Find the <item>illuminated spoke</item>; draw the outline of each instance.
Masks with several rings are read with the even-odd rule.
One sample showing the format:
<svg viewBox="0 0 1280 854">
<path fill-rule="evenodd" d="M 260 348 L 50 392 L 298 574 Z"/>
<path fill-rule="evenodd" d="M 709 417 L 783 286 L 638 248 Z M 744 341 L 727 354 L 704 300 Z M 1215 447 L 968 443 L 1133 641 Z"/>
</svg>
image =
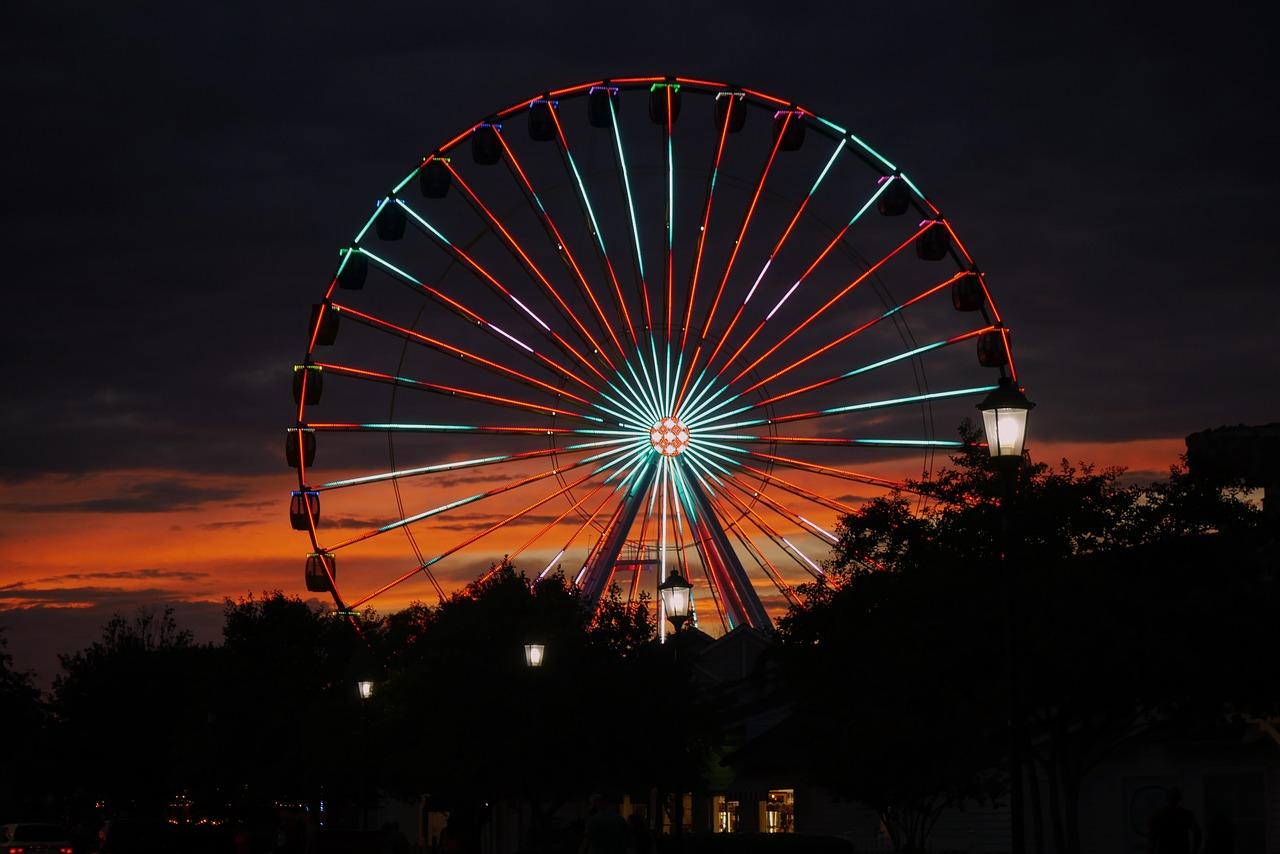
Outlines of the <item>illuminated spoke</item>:
<svg viewBox="0 0 1280 854">
<path fill-rule="evenodd" d="M 564 466 L 551 469 L 528 476 L 403 518 L 347 539 L 326 548 L 329 553 L 338 550 L 440 514 L 517 489 L 524 486 L 606 459 L 636 452 L 636 444 L 591 456 Z M 598 466 L 588 477 L 612 468 L 617 460 Z"/>
<path fill-rule="evenodd" d="M 846 225 L 841 228 L 810 263 L 802 273 L 728 359 L 720 369 L 720 373 L 725 373 L 738 357 L 755 339 L 773 317 L 799 288 L 808 277 L 840 242 L 848 232 L 872 206 L 886 189 L 893 177 L 881 182 L 878 188 L 855 214 Z"/>
<path fill-rule="evenodd" d="M 541 389 L 558 398 L 567 397 L 585 405 L 589 401 L 582 396 L 533 377 L 524 373 L 435 338 L 365 313 L 345 305 L 334 303 L 331 308 L 343 316 L 350 317 L 366 325 L 428 347 L 442 353 L 457 357 L 521 382 Z M 534 353 L 540 359 L 567 378 L 572 378 L 590 390 L 595 391 L 593 387 L 547 357 Z"/>
<path fill-rule="evenodd" d="M 804 570 L 817 578 L 824 575 L 822 569 L 783 535 L 777 532 L 757 513 L 730 491 L 725 489 L 719 493 L 740 511 L 750 517 L 757 526 L 768 535 Z M 721 469 L 726 478 L 730 477 L 728 471 L 714 461 L 696 454 L 693 461 L 695 465 L 713 466 Z"/>
<path fill-rule="evenodd" d="M 467 459 L 391 471 L 333 481 L 310 487 L 314 491 L 324 491 L 388 481 L 419 477 L 434 474 L 507 463 L 550 456 L 575 454 L 604 447 L 610 447 L 628 443 L 629 439 L 608 440 L 506 454 Z"/>
<path fill-rule="evenodd" d="M 730 93 L 723 93 L 728 99 L 724 121 L 719 136 L 709 177 L 693 266 L 688 290 L 685 315 L 681 331 L 681 352 L 685 348 L 692 317 L 705 244 L 708 232 L 716 184 L 730 125 L 733 118 L 733 110 L 740 98 Z"/>
<path fill-rule="evenodd" d="M 638 339 L 617 274 L 609 258 L 603 235 L 596 217 L 584 182 L 575 162 L 562 126 L 559 121 L 557 111 L 553 109 L 551 115 L 555 127 L 562 161 L 574 180 L 583 212 L 590 232 L 594 238 L 602 262 L 608 274 L 618 309 L 621 313 L 626 329 L 634 344 L 638 343 Z"/>
<path fill-rule="evenodd" d="M 755 279 L 742 302 L 738 306 L 728 326 L 720 337 L 717 344 L 708 360 L 708 365 L 714 363 L 721 349 L 730 338 L 733 331 L 769 267 L 799 219 L 813 194 L 821 183 L 845 144 L 845 140 L 841 140 L 823 168 L 808 194 L 803 198 Z M 778 139 L 779 144 L 786 131 L 786 122 L 790 122 L 792 114 L 788 113 Z M 717 374 L 723 373 L 724 367 Z"/>
<path fill-rule="evenodd" d="M 450 297 L 368 250 L 362 248 L 355 251 L 367 257 L 398 281 L 408 285 L 473 325 L 480 326 L 507 346 L 512 347 L 526 357 L 531 357 L 561 375 L 573 378 L 583 385 L 594 390 L 594 387 L 579 378 L 550 358 L 541 354 L 523 340 L 491 322 L 461 302 Z M 594 366 L 589 366 L 598 374 Z"/>
<path fill-rule="evenodd" d="M 864 281 L 875 273 L 914 241 L 928 226 L 924 225 L 909 238 L 866 270 L 789 332 L 780 340 L 735 375 L 731 382 L 735 383 L 770 356 Z"/>
<path fill-rule="evenodd" d="M 706 430 L 712 424 L 717 424 L 715 429 L 723 430 L 772 425 L 846 414 L 852 412 L 881 409 L 933 400 L 981 394 L 985 394 L 997 387 L 993 385 L 982 386 L 927 393 L 833 407 L 806 412 L 792 413 L 786 415 L 721 424 L 716 423 L 740 413 L 742 410 L 731 411 L 715 417 L 708 422 L 699 422 L 699 429 Z"/>
<path fill-rule="evenodd" d="M 441 560 L 477 542 L 486 536 L 526 515 L 551 500 L 581 485 L 599 472 L 592 472 L 559 489 L 554 490 L 531 504 L 491 525 L 482 531 L 460 542 L 413 569 L 381 587 L 352 604 L 352 608 L 358 608 L 373 599 L 416 575 L 420 572 L 429 571 L 430 567 Z"/>
<path fill-rule="evenodd" d="M 635 265 L 638 278 L 638 285 L 643 307 L 646 331 L 653 332 L 653 321 L 643 261 L 643 255 L 637 217 L 617 115 L 612 96 L 607 101 L 610 113 L 610 121 L 619 173 L 627 205 L 633 240 Z"/>
<path fill-rule="evenodd" d="M 503 224 L 498 216 L 482 202 L 477 194 L 447 160 L 442 161 L 472 206 L 487 222 L 492 230 L 499 234 L 512 253 L 557 307 L 562 317 L 574 327 L 582 342 L 587 345 L 612 368 L 613 364 L 608 355 L 536 263 Z M 508 162 L 512 164 L 514 169 L 519 170 L 518 164 L 513 161 L 514 155 L 510 150 L 500 132 L 494 131 L 508 153 Z M 558 249 L 562 252 L 566 251 L 557 234 L 553 239 L 557 242 Z M 605 376 L 596 370 L 602 380 Z"/>
<path fill-rule="evenodd" d="M 750 225 L 753 215 L 784 136 L 786 128 L 792 118 L 792 114 L 788 113 L 784 120 L 782 132 L 776 135 L 769 156 L 762 169 L 750 202 L 744 213 L 739 229 L 723 271 L 713 299 L 709 307 L 700 332 L 698 342 L 687 368 L 688 376 L 700 366 L 699 362 L 701 354 L 707 343 L 710 330 L 740 250 Z M 707 361 L 708 367 L 725 340 L 722 336 Z M 687 380 L 681 383 L 682 389 L 687 385 Z M 682 392 L 678 399 L 682 398 Z"/>
<path fill-rule="evenodd" d="M 460 247 L 451 242 L 446 236 L 433 226 L 401 199 L 395 200 L 404 210 L 412 221 L 424 232 L 434 238 L 452 255 L 476 275 L 478 279 L 520 309 L 536 328 L 563 351 L 572 356 L 581 364 L 601 378 L 604 376 L 597 367 L 523 302 L 486 269 Z M 582 380 L 577 380 L 590 388 L 595 388 Z"/>
<path fill-rule="evenodd" d="M 597 416 L 583 414 L 575 411 L 522 400 L 495 395 L 459 387 L 450 386 L 343 365 L 323 362 L 312 362 L 314 366 L 327 373 L 418 390 L 521 410 L 543 415 L 562 417 L 599 423 L 605 422 Z"/>
</svg>

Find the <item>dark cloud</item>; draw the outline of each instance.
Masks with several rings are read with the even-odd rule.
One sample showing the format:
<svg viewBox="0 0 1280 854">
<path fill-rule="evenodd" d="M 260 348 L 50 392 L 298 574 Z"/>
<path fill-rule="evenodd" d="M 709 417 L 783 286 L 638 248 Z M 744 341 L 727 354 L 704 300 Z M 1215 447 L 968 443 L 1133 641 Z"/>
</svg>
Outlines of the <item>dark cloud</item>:
<svg viewBox="0 0 1280 854">
<path fill-rule="evenodd" d="M 38 579 L 33 583 L 48 583 L 71 580 L 121 580 L 144 579 L 169 579 L 179 581 L 192 582 L 209 577 L 210 573 L 185 570 L 172 570 L 152 568 L 133 570 L 104 571 L 88 572 L 74 572 Z"/>
<path fill-rule="evenodd" d="M 12 502 L 0 506 L 0 510 L 19 513 L 139 513 L 194 509 L 210 503 L 219 502 L 238 496 L 244 491 L 240 488 L 205 486 L 183 478 L 167 478 L 138 481 L 119 485 L 111 495 L 95 495 L 78 500 L 54 502 Z"/>
</svg>

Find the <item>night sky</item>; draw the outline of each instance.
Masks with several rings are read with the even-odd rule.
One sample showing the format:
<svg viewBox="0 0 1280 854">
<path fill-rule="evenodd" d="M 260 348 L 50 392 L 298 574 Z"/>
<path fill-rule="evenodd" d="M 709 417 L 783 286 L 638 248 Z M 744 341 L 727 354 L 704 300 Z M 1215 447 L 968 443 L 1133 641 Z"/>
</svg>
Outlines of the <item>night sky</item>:
<svg viewBox="0 0 1280 854">
<path fill-rule="evenodd" d="M 437 144 L 492 111 L 543 90 L 610 75 L 677 74 L 733 81 L 791 97 L 844 124 L 905 168 L 958 226 L 991 280 L 1013 331 L 1021 379 L 1037 403 L 1032 448 L 1037 458 L 1078 457 L 1157 476 L 1175 461 L 1186 433 L 1226 423 L 1261 423 L 1278 419 L 1273 201 L 1280 122 L 1267 25 L 1251 11 L 1118 11 L 1105 7 L 1054 15 L 989 4 L 477 4 L 321 7 L 233 4 L 74 7 L 23 3 L 9 8 L 3 34 L 5 300 L 3 454 L 0 472 L 0 617 L 19 665 L 52 677 L 54 652 L 85 644 L 110 613 L 167 601 L 202 639 L 216 636 L 222 597 L 275 588 L 301 594 L 302 542 L 287 529 L 282 506 L 294 474 L 281 464 L 281 429 L 290 422 L 289 370 L 305 349 L 305 315 L 332 275 L 334 254 L 366 219 L 375 200 Z"/>
</svg>

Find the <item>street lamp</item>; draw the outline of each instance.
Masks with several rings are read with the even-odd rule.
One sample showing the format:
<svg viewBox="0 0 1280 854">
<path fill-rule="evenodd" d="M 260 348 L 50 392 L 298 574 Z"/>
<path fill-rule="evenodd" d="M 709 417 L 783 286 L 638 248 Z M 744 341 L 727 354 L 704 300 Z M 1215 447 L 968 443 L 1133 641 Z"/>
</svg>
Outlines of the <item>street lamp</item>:
<svg viewBox="0 0 1280 854">
<path fill-rule="evenodd" d="M 678 570 L 673 570 L 658 588 L 662 604 L 666 615 L 678 633 L 685 622 L 689 619 L 692 608 L 692 585 L 682 576 Z"/>
<path fill-rule="evenodd" d="M 999 508 L 999 555 L 1004 578 L 1006 618 L 1005 637 L 1008 697 L 1008 718 L 1011 844 L 1013 854 L 1025 852 L 1025 825 L 1023 799 L 1022 723 L 1017 652 L 1017 600 L 1015 574 L 1010 555 L 1014 532 L 1011 506 L 1015 498 L 1024 449 L 1029 411 L 1035 406 L 1009 377 L 1002 377 L 997 385 L 977 407 L 981 412 L 990 455 L 1000 465 L 1001 497 Z"/>
<path fill-rule="evenodd" d="M 358 694 L 362 700 L 370 700 L 373 694 L 373 682 L 368 680 L 362 680 L 357 682 Z"/>
<path fill-rule="evenodd" d="M 990 455 L 996 458 L 1022 458 L 1029 411 L 1035 406 L 1009 377 L 1002 377 L 997 387 L 989 393 L 977 407 L 981 412 Z"/>
<path fill-rule="evenodd" d="M 545 653 L 545 645 L 541 643 L 526 643 L 524 646 L 525 659 L 527 667 L 534 668 L 538 668 L 543 665 Z"/>
</svg>

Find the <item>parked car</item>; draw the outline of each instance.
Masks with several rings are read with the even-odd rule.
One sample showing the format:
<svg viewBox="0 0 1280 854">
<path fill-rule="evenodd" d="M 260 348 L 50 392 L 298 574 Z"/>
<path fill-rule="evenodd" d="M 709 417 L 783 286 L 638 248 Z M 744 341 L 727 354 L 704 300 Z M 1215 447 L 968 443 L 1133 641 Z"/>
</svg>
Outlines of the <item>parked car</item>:
<svg viewBox="0 0 1280 854">
<path fill-rule="evenodd" d="M 73 846 L 68 832 L 58 825 L 32 822 L 28 823 L 20 822 L 0 826 L 0 852 L 7 854 L 74 854 Z"/>
</svg>

